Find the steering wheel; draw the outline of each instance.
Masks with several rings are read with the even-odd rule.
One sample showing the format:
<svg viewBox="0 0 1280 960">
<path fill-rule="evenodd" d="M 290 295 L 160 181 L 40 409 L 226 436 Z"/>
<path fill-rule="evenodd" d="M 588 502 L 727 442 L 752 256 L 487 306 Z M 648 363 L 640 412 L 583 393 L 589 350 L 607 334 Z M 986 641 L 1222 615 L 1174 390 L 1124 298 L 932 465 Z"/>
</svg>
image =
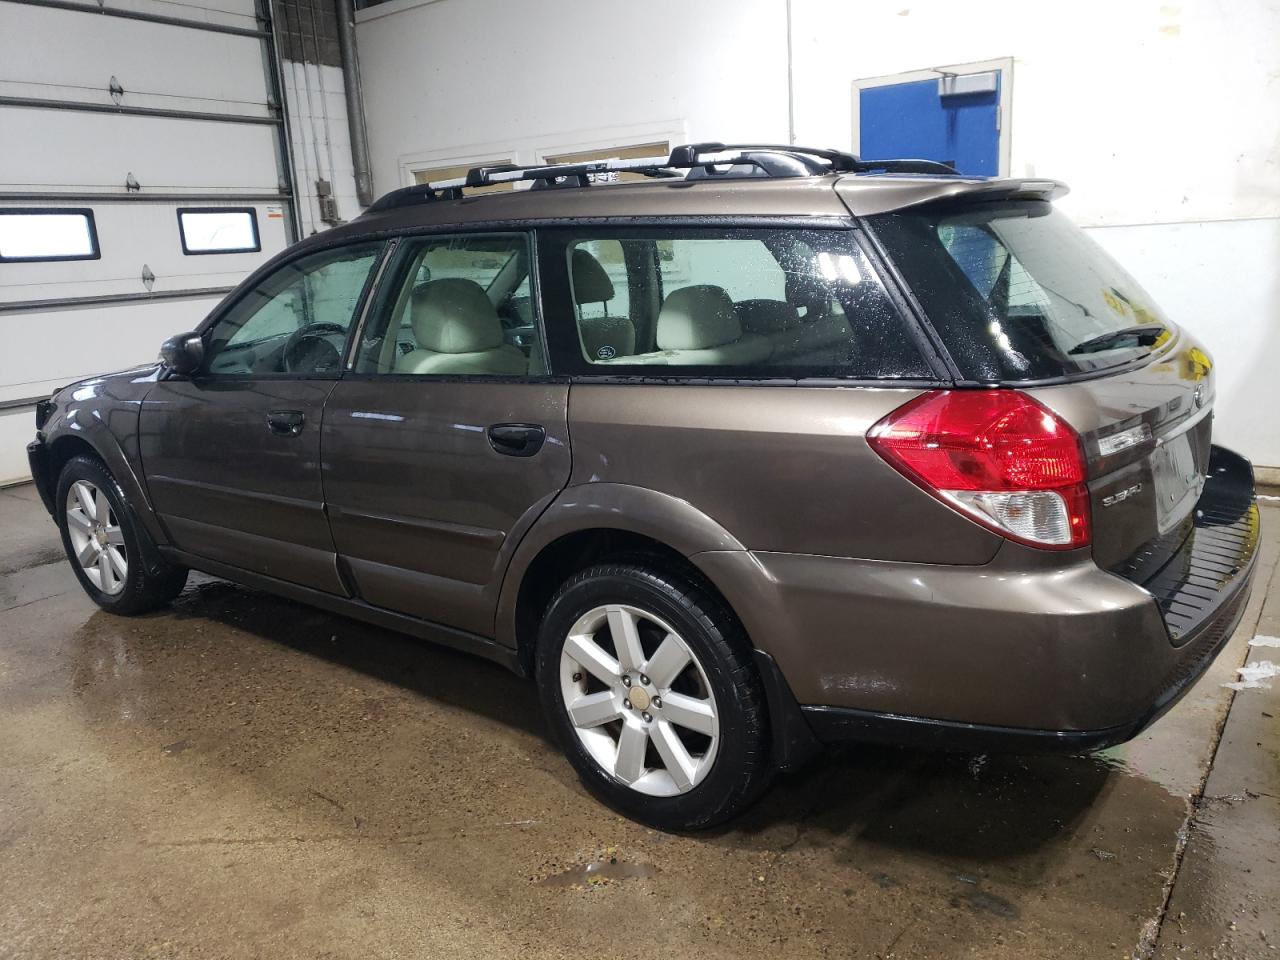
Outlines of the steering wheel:
<svg viewBox="0 0 1280 960">
<path fill-rule="evenodd" d="M 342 325 L 323 321 L 306 325 L 295 330 L 287 339 L 282 352 L 282 362 L 285 372 L 320 373 L 335 373 L 341 368 L 341 356 L 338 350 L 326 337 L 335 333 L 345 339 L 347 331 Z"/>
</svg>

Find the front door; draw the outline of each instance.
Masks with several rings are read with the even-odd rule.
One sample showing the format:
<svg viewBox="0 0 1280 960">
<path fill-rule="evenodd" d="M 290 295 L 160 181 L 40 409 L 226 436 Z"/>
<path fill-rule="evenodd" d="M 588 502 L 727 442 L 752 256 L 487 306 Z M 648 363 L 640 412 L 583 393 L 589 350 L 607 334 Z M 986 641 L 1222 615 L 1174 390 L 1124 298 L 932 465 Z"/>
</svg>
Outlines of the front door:
<svg viewBox="0 0 1280 960">
<path fill-rule="evenodd" d="M 371 309 L 354 365 L 328 398 L 322 440 L 324 480 L 333 539 L 363 601 L 481 635 L 491 635 L 498 592 L 511 548 L 568 481 L 570 465 L 566 416 L 569 384 L 546 376 L 539 325 L 530 294 L 530 244 L 525 234 L 462 234 L 401 241 Z"/>
<path fill-rule="evenodd" d="M 344 593 L 324 509 L 320 467 L 321 424 L 325 401 L 340 375 L 348 334 L 382 243 L 363 243 L 311 254 L 282 265 L 240 293 L 203 331 L 205 361 L 199 374 L 163 380 L 149 393 L 140 412 L 139 430 L 142 464 L 154 506 L 175 545 L 189 554 L 331 593 Z"/>
</svg>

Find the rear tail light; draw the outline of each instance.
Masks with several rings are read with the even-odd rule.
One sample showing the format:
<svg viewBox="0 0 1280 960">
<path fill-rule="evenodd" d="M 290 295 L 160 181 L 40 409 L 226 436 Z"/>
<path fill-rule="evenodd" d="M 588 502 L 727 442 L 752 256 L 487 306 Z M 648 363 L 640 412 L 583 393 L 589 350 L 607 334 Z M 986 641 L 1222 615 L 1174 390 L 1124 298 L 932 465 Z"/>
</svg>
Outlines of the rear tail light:
<svg viewBox="0 0 1280 960">
<path fill-rule="evenodd" d="M 1086 470 L 1079 437 L 1068 424 L 1024 393 L 1005 389 L 934 391 L 921 395 L 889 414 L 872 428 L 867 442 L 886 462 L 935 497 L 979 523 L 1012 540 L 1042 548 L 1071 549 L 1089 544 L 1091 536 Z"/>
</svg>

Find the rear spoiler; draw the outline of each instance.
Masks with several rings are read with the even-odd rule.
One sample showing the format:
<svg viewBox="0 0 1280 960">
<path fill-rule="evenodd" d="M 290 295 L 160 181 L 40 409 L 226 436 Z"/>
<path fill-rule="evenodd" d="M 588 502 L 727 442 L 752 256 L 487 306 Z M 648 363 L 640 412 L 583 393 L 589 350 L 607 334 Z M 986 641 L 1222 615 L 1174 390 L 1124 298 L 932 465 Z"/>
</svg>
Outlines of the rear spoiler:
<svg viewBox="0 0 1280 960">
<path fill-rule="evenodd" d="M 1068 186 L 1060 181 L 1044 179 L 1003 179 L 905 176 L 863 176 L 841 177 L 835 186 L 837 193 L 855 216 L 866 216 L 890 212 L 940 200 L 972 197 L 976 200 L 1056 200 L 1070 192 Z"/>
</svg>

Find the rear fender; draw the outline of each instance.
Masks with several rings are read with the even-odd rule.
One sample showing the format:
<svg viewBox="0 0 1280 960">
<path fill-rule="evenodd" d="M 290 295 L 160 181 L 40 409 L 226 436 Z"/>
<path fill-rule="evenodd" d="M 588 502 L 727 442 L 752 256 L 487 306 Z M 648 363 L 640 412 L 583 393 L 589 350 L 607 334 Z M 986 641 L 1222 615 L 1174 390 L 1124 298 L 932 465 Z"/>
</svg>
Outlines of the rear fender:
<svg viewBox="0 0 1280 960">
<path fill-rule="evenodd" d="M 588 530 L 615 530 L 641 535 L 664 544 L 688 558 L 705 551 L 745 551 L 743 545 L 719 524 L 686 501 L 646 488 L 618 483 L 596 482 L 568 487 L 562 491 L 527 533 L 514 552 L 505 574 L 496 613 L 495 634 L 500 643 L 514 648 L 518 647 L 516 617 L 517 602 L 524 576 L 543 549 L 565 536 Z"/>
</svg>

